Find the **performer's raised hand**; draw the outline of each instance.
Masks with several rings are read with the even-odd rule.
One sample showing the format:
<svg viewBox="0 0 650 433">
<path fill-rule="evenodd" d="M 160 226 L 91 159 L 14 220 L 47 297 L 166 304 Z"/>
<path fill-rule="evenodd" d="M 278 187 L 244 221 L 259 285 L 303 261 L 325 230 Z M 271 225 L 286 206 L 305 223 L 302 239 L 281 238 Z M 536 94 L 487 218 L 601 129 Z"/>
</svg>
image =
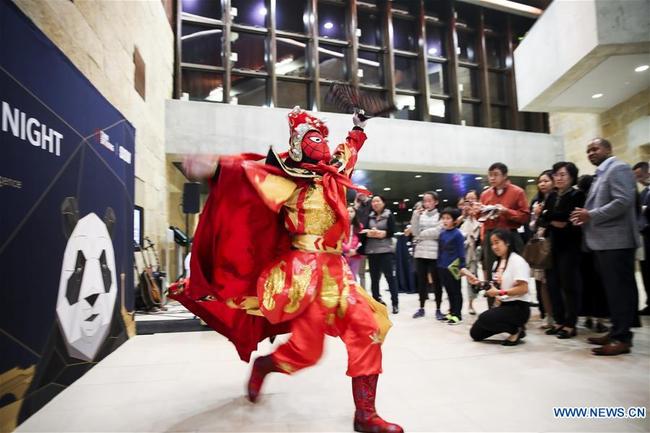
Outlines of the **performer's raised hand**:
<svg viewBox="0 0 650 433">
<path fill-rule="evenodd" d="M 219 157 L 215 155 L 198 155 L 186 155 L 183 160 L 182 167 L 183 165 L 183 171 L 188 178 L 192 180 L 199 180 L 208 179 L 214 176 L 218 163 Z"/>
<path fill-rule="evenodd" d="M 364 115 L 363 109 L 359 111 L 355 111 L 353 115 L 353 124 L 357 127 L 361 128 L 365 128 L 368 118 L 367 119 Z"/>
</svg>

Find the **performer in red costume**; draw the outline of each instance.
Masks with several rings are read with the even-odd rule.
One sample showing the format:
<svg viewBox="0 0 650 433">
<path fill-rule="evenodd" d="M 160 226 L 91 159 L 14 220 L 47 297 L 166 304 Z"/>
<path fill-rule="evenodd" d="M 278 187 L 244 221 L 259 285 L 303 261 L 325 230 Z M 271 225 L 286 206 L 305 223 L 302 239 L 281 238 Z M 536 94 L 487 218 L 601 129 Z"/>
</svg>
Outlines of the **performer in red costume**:
<svg viewBox="0 0 650 433">
<path fill-rule="evenodd" d="M 375 301 L 357 283 L 342 254 L 342 243 L 347 236 L 350 227 L 346 204 L 346 188 L 364 190 L 351 184 L 350 176 L 366 136 L 363 130 L 366 122 L 356 113 L 353 117 L 354 128 L 331 156 L 327 141 L 328 129 L 321 120 L 296 107 L 289 113 L 290 147 L 288 154 L 278 155 L 271 150 L 265 161 L 261 155 L 246 154 L 221 158 L 187 157 L 184 166 L 188 176 L 209 178 L 211 189 L 194 238 L 191 263 L 191 281 L 182 282 L 170 288 L 170 295 L 233 342 L 242 360 L 249 362 L 251 353 L 262 339 L 290 331 L 292 336 L 273 353 L 255 359 L 248 385 L 248 399 L 254 403 L 258 398 L 265 376 L 272 372 L 290 374 L 316 363 L 322 354 L 325 335 L 339 336 L 346 345 L 348 353 L 347 375 L 351 376 L 355 406 L 354 429 L 360 432 L 403 432 L 401 426 L 383 421 L 376 412 L 375 399 L 378 375 L 381 371 L 381 345 L 391 325 L 385 306 Z"/>
</svg>

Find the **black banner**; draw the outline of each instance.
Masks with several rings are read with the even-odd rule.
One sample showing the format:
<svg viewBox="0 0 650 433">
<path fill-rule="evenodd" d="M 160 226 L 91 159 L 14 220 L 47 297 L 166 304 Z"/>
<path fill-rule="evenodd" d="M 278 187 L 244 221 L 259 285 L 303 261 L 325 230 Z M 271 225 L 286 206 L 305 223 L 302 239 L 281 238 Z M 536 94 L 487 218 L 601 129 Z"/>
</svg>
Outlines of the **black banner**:
<svg viewBox="0 0 650 433">
<path fill-rule="evenodd" d="M 135 130 L 48 38 L 10 0 L 0 0 L 0 296 L 0 430 L 9 429 L 23 421 L 126 340 L 132 321 L 126 311 L 133 310 L 133 215 Z"/>
</svg>

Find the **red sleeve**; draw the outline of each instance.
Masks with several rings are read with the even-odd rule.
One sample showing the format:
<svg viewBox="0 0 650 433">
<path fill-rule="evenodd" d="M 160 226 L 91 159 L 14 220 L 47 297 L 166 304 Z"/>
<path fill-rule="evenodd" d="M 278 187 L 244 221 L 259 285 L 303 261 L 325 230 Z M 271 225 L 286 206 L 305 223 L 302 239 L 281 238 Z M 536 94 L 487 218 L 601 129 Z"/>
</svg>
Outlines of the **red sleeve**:
<svg viewBox="0 0 650 433">
<path fill-rule="evenodd" d="M 265 205 L 259 193 L 248 180 L 243 167 L 247 161 L 245 156 L 220 158 L 218 171 L 211 183 L 210 193 L 200 216 L 192 247 L 190 282 L 183 289 L 170 292 L 170 297 L 177 300 L 195 314 L 202 318 L 214 329 L 232 341 L 242 360 L 248 361 L 258 342 L 271 335 L 287 332 L 286 325 L 272 325 L 263 317 L 250 314 L 244 309 L 233 305 L 257 300 L 256 282 L 264 267 L 280 253 L 290 248 L 290 239 L 279 215 Z"/>
<path fill-rule="evenodd" d="M 349 132 L 345 142 L 338 145 L 333 155 L 332 161 L 338 167 L 338 171 L 349 175 L 356 164 L 358 156 L 358 153 L 367 138 L 366 134 L 360 129 L 354 129 Z"/>
</svg>

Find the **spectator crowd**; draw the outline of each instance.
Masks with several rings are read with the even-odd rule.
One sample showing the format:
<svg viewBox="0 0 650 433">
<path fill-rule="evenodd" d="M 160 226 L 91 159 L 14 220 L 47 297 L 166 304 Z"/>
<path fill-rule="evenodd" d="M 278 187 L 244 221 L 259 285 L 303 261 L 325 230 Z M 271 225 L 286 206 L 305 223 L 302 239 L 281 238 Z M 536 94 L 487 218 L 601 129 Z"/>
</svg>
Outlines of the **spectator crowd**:
<svg viewBox="0 0 650 433">
<path fill-rule="evenodd" d="M 434 292 L 434 318 L 450 325 L 462 324 L 464 303 L 461 281 L 466 278 L 467 314 L 476 315 L 476 302 L 484 296 L 487 300 L 487 309 L 471 325 L 470 335 L 473 340 L 480 341 L 497 334 L 506 333 L 503 346 L 518 345 L 526 335 L 526 326 L 531 314 L 531 306 L 537 307 L 543 320 L 542 331 L 551 338 L 568 339 L 578 336 L 579 317 L 584 317 L 583 326 L 601 335 L 586 338 L 595 355 L 618 355 L 630 352 L 633 337 L 632 328 L 640 326 L 639 315 L 650 315 L 650 305 L 637 312 L 639 295 L 635 277 L 635 260 L 639 262 L 647 304 L 650 298 L 650 193 L 650 175 L 648 162 L 640 162 L 632 167 L 614 156 L 611 143 L 601 137 L 588 142 L 586 151 L 588 160 L 596 167 L 594 175 L 581 175 L 573 162 L 559 161 L 537 176 L 537 192 L 529 202 L 524 190 L 510 182 L 507 165 L 497 161 L 488 168 L 488 187 L 480 195 L 472 189 L 458 200 L 458 206 L 440 209 L 438 194 L 433 191 L 422 192 L 422 201 L 414 206 L 410 224 L 404 234 L 411 239 L 415 286 L 419 299 L 419 307 L 411 317 L 418 319 L 425 317 L 429 293 Z M 349 212 L 351 223 L 350 237 L 343 248 L 352 272 L 365 288 L 366 260 L 370 271 L 370 289 L 374 298 L 384 304 L 379 288 L 382 276 L 387 280 L 393 314 L 399 314 L 399 299 L 394 257 L 396 229 L 395 219 L 383 197 L 359 194 Z M 532 299 L 529 284 L 535 284 L 536 299 Z M 448 306 L 443 310 L 443 292 L 447 294 Z"/>
</svg>

